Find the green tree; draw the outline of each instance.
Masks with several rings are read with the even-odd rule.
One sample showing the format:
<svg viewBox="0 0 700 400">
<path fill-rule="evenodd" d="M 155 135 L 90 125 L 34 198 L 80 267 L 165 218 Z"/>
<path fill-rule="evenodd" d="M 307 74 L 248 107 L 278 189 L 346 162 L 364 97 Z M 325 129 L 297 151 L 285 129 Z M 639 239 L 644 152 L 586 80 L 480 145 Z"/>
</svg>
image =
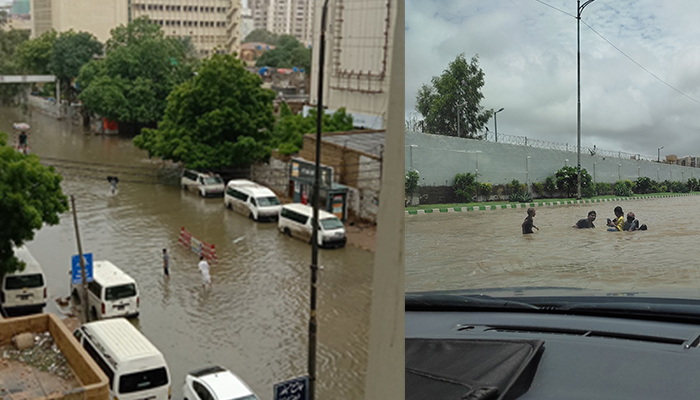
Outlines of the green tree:
<svg viewBox="0 0 700 400">
<path fill-rule="evenodd" d="M 17 62 L 22 72 L 26 74 L 47 75 L 52 73 L 50 69 L 50 64 L 53 54 L 53 50 L 54 44 L 57 38 L 57 34 L 55 30 L 50 30 L 35 38 L 22 43 L 17 50 Z"/>
<path fill-rule="evenodd" d="M 268 145 L 274 122 L 272 102 L 275 96 L 273 91 L 261 87 L 262 81 L 260 77 L 245 70 L 242 61 L 231 55 L 214 54 L 210 59 L 204 60 L 195 78 L 176 87 L 168 98 L 168 102 L 164 117 L 156 129 L 143 129 L 142 133 L 134 138 L 134 145 L 148 151 L 149 155 L 184 163 L 187 168 L 212 169 L 229 166 L 245 166 L 268 157 L 270 152 Z"/>
<path fill-rule="evenodd" d="M 410 205 L 414 193 L 418 186 L 419 178 L 419 172 L 412 169 L 405 172 L 405 204 L 406 206 Z"/>
<path fill-rule="evenodd" d="M 256 66 L 261 67 L 266 66 L 278 68 L 291 68 L 296 67 L 303 68 L 306 72 L 310 72 L 311 62 L 311 49 L 307 48 L 293 36 L 289 35 L 283 35 L 278 38 L 276 48 L 269 50 L 262 54 L 256 62 Z"/>
<path fill-rule="evenodd" d="M 255 29 L 246 36 L 242 41 L 242 43 L 259 42 L 268 44 L 273 45 L 277 45 L 277 43 L 279 36 L 264 29 Z"/>
<path fill-rule="evenodd" d="M 29 36 L 29 32 L 21 30 L 14 29 L 7 31 L 0 29 L 0 75 L 11 75 L 20 73 L 20 69 L 18 64 L 16 54 L 18 49 L 22 43 L 27 41 Z M 0 102 L 5 102 L 11 99 L 18 94 L 19 94 L 23 85 L 19 84 L 2 84 L 0 87 Z"/>
<path fill-rule="evenodd" d="M 88 110 L 120 123 L 120 131 L 139 133 L 142 127 L 153 125 L 162 118 L 167 104 L 166 99 L 174 87 L 193 76 L 193 64 L 188 57 L 188 49 L 184 41 L 174 38 L 166 38 L 159 25 L 149 23 L 147 18 L 143 17 L 135 20 L 127 26 L 120 26 L 112 30 L 112 35 L 105 45 L 106 58 L 99 60 L 92 60 L 81 69 L 78 81 L 82 93 L 78 96 Z"/>
<path fill-rule="evenodd" d="M 279 119 L 273 130 L 272 137 L 272 145 L 278 148 L 281 154 L 293 154 L 298 152 L 303 146 L 303 135 L 311 133 L 315 133 L 317 129 L 317 113 L 315 109 L 309 110 L 309 114 L 305 117 L 301 114 L 294 115 L 285 102 L 280 105 L 280 112 Z M 345 108 L 341 108 L 332 114 L 324 113 L 322 120 L 322 132 L 338 132 L 349 131 L 353 129 L 353 122 L 352 115 L 346 113 Z"/>
<path fill-rule="evenodd" d="M 557 184 L 557 188 L 561 191 L 566 193 L 566 197 L 572 197 L 572 193 L 577 192 L 578 180 L 577 169 L 572 166 L 565 166 L 558 170 L 555 175 Z M 586 188 L 590 187 L 592 178 L 585 168 L 581 168 L 581 183 L 582 191 Z"/>
<path fill-rule="evenodd" d="M 0 132 L 0 213 L 2 220 L 0 227 L 0 274 L 14 271 L 20 268 L 19 261 L 13 256 L 12 245 L 20 246 L 24 243 L 33 239 L 35 231 L 41 228 L 43 224 L 54 225 L 59 222 L 59 214 L 64 212 L 68 209 L 67 198 L 63 195 L 60 184 L 62 177 L 54 171 L 53 167 L 43 166 L 37 156 L 33 155 L 26 156 L 14 150 L 7 142 L 7 134 Z"/>
<path fill-rule="evenodd" d="M 64 90 L 62 91 L 70 100 L 74 100 L 75 94 L 71 83 L 73 79 L 78 77 L 81 68 L 96 56 L 100 56 L 103 50 L 103 46 L 92 34 L 85 32 L 76 32 L 70 30 L 60 34 L 53 43 L 53 49 L 50 60 L 50 70 L 59 80 Z"/>
<path fill-rule="evenodd" d="M 484 84 L 484 73 L 479 66 L 478 56 L 474 56 L 469 64 L 466 60 L 464 54 L 460 54 L 448 67 L 441 76 L 433 77 L 430 85 L 424 84 L 417 94 L 416 109 L 423 115 L 425 132 L 442 135 L 472 138 L 480 138 L 480 133 L 485 127 L 492 114 L 492 110 L 484 110 L 480 103 L 483 98 L 481 90 Z M 458 108 L 459 112 L 459 135 L 458 132 Z"/>
<path fill-rule="evenodd" d="M 476 180 L 478 175 L 470 173 L 461 173 L 455 175 L 454 180 L 453 189 L 458 199 L 467 203 L 472 202 L 473 198 L 476 193 L 477 188 L 479 184 Z"/>
</svg>

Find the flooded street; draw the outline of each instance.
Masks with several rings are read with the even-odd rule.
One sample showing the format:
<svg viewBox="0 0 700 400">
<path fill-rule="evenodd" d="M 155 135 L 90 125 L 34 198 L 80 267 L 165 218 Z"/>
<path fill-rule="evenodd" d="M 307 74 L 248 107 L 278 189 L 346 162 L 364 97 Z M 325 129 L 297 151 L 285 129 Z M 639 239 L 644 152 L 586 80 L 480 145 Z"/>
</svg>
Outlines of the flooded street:
<svg viewBox="0 0 700 400">
<path fill-rule="evenodd" d="M 35 112 L 30 120 L 15 109 L 0 108 L 0 131 L 11 133 L 12 122 L 27 121 L 32 127 L 30 141 L 31 151 L 64 175 L 63 192 L 76 200 L 83 251 L 94 253 L 94 260 L 109 260 L 137 280 L 141 293 L 140 316 L 134 323 L 163 352 L 171 370 L 173 399 L 181 399 L 185 372 L 211 364 L 220 364 L 243 378 L 262 399 L 272 399 L 274 383 L 306 374 L 311 246 L 278 233 L 275 223 L 258 223 L 224 208 L 222 199 L 202 199 L 192 192 L 186 193 L 163 176 L 173 168 L 148 159 L 146 153 L 133 147 L 130 139 L 84 134 L 80 128 Z M 362 397 L 366 365 L 373 254 L 350 246 L 337 250 L 321 250 L 318 302 L 317 398 L 357 399 Z M 27 245 L 47 274 L 50 301 L 46 311 L 59 312 L 53 299 L 69 295 L 71 255 L 78 254 L 72 216 L 69 212 L 62 215 L 60 225 L 42 228 Z M 215 245 L 219 261 L 211 266 L 212 286 L 208 291 L 201 289 L 197 255 L 177 243 L 181 226 L 197 238 Z M 168 248 L 170 255 L 170 279 L 162 276 L 162 248 Z M 111 195 L 107 175 L 119 176 L 118 194 Z"/>
<path fill-rule="evenodd" d="M 513 209 L 469 212 L 410 215 L 406 217 L 406 291 L 475 288 L 557 286 L 622 291 L 649 290 L 690 290 L 690 296 L 700 297 L 700 265 L 698 261 L 698 238 L 700 234 L 700 195 L 690 196 L 562 206 L 536 207 L 535 225 L 541 229 L 530 235 L 521 235 L 521 225 L 526 215 L 526 209 Z M 649 231 L 629 232 L 606 232 L 606 219 L 614 217 L 613 208 L 620 205 L 626 213 L 632 211 L 641 222 L 648 225 Z M 585 217 L 590 209 L 597 212 L 596 229 L 572 229 L 575 222 Z"/>
</svg>

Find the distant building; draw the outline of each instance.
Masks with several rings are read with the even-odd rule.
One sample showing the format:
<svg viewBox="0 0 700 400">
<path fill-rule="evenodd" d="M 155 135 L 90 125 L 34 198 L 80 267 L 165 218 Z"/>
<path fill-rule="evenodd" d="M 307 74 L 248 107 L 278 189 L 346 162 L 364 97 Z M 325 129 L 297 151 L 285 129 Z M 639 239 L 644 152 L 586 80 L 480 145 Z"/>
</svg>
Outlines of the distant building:
<svg viewBox="0 0 700 400">
<path fill-rule="evenodd" d="M 14 29 L 19 30 L 31 30 L 30 0 L 14 0 L 12 4 L 1 8 L 1 10 L 7 12 L 7 19 L 6 23 L 1 25 L 3 30 L 10 30 Z"/>
<path fill-rule="evenodd" d="M 244 43 L 240 45 L 240 49 L 239 58 L 247 62 L 249 66 L 254 66 L 257 59 L 266 51 L 271 50 L 276 47 L 265 43 L 257 42 L 250 42 L 248 43 Z"/>
<path fill-rule="evenodd" d="M 251 9 L 254 29 L 263 29 L 275 34 L 282 35 L 290 35 L 294 36 L 302 43 L 307 46 L 311 44 L 313 39 L 313 32 L 314 0 L 248 0 L 249 8 Z"/>
<path fill-rule="evenodd" d="M 202 57 L 215 53 L 238 52 L 240 43 L 240 22 L 241 0 L 208 0 L 199 2 L 188 0 L 51 0 L 31 0 L 32 26 L 32 37 L 36 37 L 47 31 L 54 29 L 60 33 L 70 29 L 92 33 L 100 41 L 104 43 L 111 37 L 110 31 L 120 25 L 126 25 L 129 21 L 146 15 L 153 23 L 161 26 L 166 36 L 173 37 L 191 37 L 194 46 Z"/>
<path fill-rule="evenodd" d="M 326 44 L 324 65 L 323 106 L 328 108 L 329 113 L 343 107 L 353 116 L 355 126 L 371 129 L 385 129 L 388 107 L 391 63 L 393 48 L 393 34 L 398 2 L 385 0 L 369 0 L 360 2 L 329 2 L 326 32 Z M 311 90 L 311 104 L 317 104 L 319 50 L 319 34 L 315 34 L 313 48 Z M 320 21 L 322 2 L 318 1 L 316 5 L 314 31 L 319 33 L 322 25 Z"/>
<path fill-rule="evenodd" d="M 243 8 L 241 14 L 241 18 L 240 35 L 241 39 L 245 39 L 254 29 L 254 22 L 253 17 L 252 10 L 248 8 Z"/>
</svg>

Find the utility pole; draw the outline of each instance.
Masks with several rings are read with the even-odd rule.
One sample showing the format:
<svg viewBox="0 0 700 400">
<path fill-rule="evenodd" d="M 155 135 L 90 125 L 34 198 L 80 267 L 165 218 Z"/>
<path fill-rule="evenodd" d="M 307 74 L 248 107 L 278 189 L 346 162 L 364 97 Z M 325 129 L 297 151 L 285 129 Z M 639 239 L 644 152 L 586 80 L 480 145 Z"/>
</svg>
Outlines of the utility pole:
<svg viewBox="0 0 700 400">
<path fill-rule="evenodd" d="M 85 267 L 85 260 L 84 260 L 79 232 L 77 217 L 77 214 L 75 206 L 74 196 L 72 194 L 70 197 L 71 201 L 71 205 L 73 213 L 74 223 L 76 234 L 78 251 L 79 255 L 80 262 L 82 283 L 83 289 L 83 298 L 81 302 L 85 312 L 84 319 L 85 317 L 85 322 L 89 322 L 89 315 L 87 303 L 88 296 L 87 291 L 87 279 Z"/>
<path fill-rule="evenodd" d="M 324 113 L 323 104 L 323 88 L 325 44 L 326 22 L 327 16 L 328 0 L 324 0 L 322 11 L 319 50 L 318 83 L 317 116 L 317 125 L 314 180 L 312 200 L 313 211 L 312 230 L 312 248 L 311 279 L 310 306 L 308 356 L 309 392 L 309 400 L 315 400 L 316 358 L 317 327 L 316 310 L 316 303 L 318 272 L 318 243 L 319 213 L 318 205 L 319 203 L 320 181 L 320 166 L 322 131 L 322 118 Z"/>
</svg>

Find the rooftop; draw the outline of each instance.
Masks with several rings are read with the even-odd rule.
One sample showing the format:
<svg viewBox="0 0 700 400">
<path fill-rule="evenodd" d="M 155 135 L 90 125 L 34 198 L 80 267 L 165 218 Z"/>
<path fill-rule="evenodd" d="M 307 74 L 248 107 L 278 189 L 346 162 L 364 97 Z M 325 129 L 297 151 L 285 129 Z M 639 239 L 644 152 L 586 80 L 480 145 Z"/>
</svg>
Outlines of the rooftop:
<svg viewBox="0 0 700 400">
<path fill-rule="evenodd" d="M 382 149 L 385 144 L 385 131 L 379 131 L 374 130 L 370 131 L 342 132 L 323 135 L 323 141 L 335 144 L 380 157 Z"/>
</svg>

